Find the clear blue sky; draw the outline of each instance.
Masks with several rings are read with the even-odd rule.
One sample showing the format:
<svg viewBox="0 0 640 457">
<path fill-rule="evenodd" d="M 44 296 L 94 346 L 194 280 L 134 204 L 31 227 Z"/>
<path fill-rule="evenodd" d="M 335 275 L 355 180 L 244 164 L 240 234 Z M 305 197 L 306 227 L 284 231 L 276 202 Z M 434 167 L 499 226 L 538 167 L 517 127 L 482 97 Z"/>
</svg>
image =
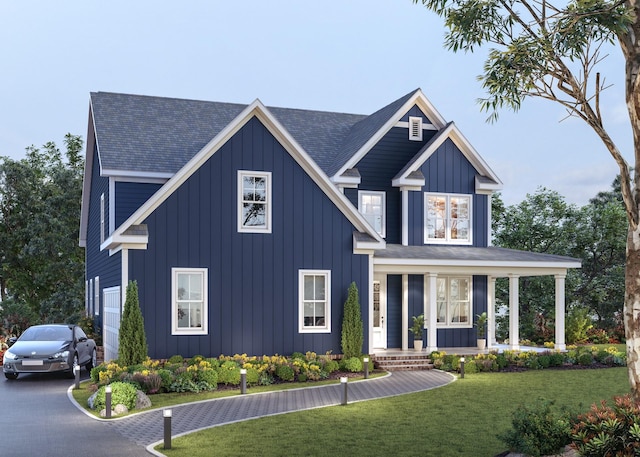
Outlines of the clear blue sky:
<svg viewBox="0 0 640 457">
<path fill-rule="evenodd" d="M 265 105 L 368 114 L 419 86 L 448 122 L 453 121 L 504 182 L 503 198 L 507 204 L 517 203 L 541 185 L 558 191 L 570 202 L 583 204 L 600 190 L 608 190 L 617 172 L 616 165 L 596 135 L 577 118 L 559 122 L 566 116 L 561 106 L 541 100 L 528 100 L 519 113 L 503 112 L 498 123 L 488 125 L 475 100 L 484 95 L 476 76 L 481 73 L 484 54 L 453 54 L 443 48 L 444 27 L 441 19 L 410 0 L 362 0 L 310 2 L 297 0 L 241 1 L 188 0 L 183 2 L 159 0 L 111 1 L 64 0 L 0 1 L 0 155 L 21 158 L 27 146 L 53 141 L 61 146 L 65 132 L 86 136 L 89 94 L 92 90 L 230 102 L 249 103 L 258 97 Z M 632 157 L 630 131 L 624 103 L 624 63 L 618 50 L 613 48 L 601 71 L 613 86 L 604 95 L 602 109 L 608 129 L 628 158 Z"/>
</svg>

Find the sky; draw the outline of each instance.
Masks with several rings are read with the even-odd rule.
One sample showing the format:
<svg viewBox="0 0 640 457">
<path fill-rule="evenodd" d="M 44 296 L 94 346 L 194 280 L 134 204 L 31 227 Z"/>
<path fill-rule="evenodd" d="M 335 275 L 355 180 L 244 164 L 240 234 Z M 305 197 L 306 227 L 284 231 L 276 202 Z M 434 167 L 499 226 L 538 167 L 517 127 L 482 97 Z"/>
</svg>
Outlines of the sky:
<svg viewBox="0 0 640 457">
<path fill-rule="evenodd" d="M 409 0 L 362 0 L 309 2 L 297 0 L 244 1 L 192 0 L 179 1 L 0 0 L 0 156 L 22 159 L 28 146 L 39 147 L 52 140 L 62 148 L 66 132 L 86 137 L 90 92 L 103 91 L 248 104 L 258 98 L 267 106 L 369 114 L 419 87 L 447 121 L 453 121 L 503 182 L 502 196 L 506 204 L 516 204 L 542 186 L 559 192 L 568 202 L 583 205 L 599 191 L 608 190 L 619 169 L 593 130 L 576 118 L 568 118 L 560 105 L 539 99 L 527 99 L 519 112 L 502 111 L 498 122 L 489 125 L 476 100 L 485 95 L 477 77 L 482 71 L 486 50 L 471 54 L 449 52 L 443 47 L 445 30 L 442 18 Z M 601 103 L 605 126 L 628 160 L 632 158 L 632 141 L 624 99 L 624 60 L 615 46 L 601 65 L 601 73 L 611 87 L 603 93 Z"/>
</svg>

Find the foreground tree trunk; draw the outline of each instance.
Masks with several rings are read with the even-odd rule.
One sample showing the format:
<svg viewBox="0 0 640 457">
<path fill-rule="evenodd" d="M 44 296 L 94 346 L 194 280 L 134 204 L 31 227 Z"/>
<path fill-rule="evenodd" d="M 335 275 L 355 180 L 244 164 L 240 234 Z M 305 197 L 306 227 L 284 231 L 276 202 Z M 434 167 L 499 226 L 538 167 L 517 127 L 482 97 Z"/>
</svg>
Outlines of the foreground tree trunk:
<svg viewBox="0 0 640 457">
<path fill-rule="evenodd" d="M 627 357 L 628 375 L 632 394 L 636 399 L 640 399 L 640 231 L 637 226 L 634 230 L 631 226 L 629 230 L 627 244 L 627 253 L 625 277 L 625 292 L 624 319 Z"/>
</svg>

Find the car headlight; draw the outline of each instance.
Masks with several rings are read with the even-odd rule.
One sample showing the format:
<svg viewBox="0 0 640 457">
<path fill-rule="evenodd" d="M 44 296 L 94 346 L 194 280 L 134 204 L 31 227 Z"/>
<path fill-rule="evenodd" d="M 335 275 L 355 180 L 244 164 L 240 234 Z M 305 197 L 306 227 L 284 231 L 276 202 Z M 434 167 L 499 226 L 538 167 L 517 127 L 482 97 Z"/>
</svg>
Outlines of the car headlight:
<svg viewBox="0 0 640 457">
<path fill-rule="evenodd" d="M 9 351 L 6 351 L 4 354 L 4 359 L 7 360 L 13 360 L 17 359 L 17 355 Z"/>
<path fill-rule="evenodd" d="M 67 349 L 66 351 L 62 351 L 54 354 L 53 358 L 60 358 L 67 359 L 69 355 L 69 351 Z"/>
</svg>

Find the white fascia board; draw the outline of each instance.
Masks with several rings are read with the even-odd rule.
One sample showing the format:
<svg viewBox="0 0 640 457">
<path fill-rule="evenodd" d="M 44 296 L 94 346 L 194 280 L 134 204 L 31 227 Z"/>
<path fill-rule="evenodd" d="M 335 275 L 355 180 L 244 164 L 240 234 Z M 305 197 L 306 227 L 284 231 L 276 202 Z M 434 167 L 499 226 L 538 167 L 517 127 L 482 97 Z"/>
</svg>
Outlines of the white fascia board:
<svg viewBox="0 0 640 457">
<path fill-rule="evenodd" d="M 539 262 L 530 261 L 526 262 L 464 260 L 430 259 L 406 259 L 374 258 L 374 265 L 390 267 L 394 269 L 398 268 L 401 270 L 408 268 L 414 270 L 416 266 L 425 271 L 432 271 L 428 269 L 453 268 L 457 270 L 462 268 L 467 269 L 476 269 L 487 274 L 487 270 L 493 270 L 510 272 L 524 276 L 526 275 L 520 271 L 526 271 L 534 275 L 544 275 L 551 274 L 544 271 L 556 271 L 570 269 L 581 268 L 581 262 L 577 261 Z"/>
<path fill-rule="evenodd" d="M 360 185 L 361 181 L 361 177 L 351 177 L 337 176 L 333 176 L 330 180 L 336 185 L 343 187 L 356 188 Z"/>
<path fill-rule="evenodd" d="M 353 238 L 353 242 L 354 250 L 363 251 L 368 251 L 365 253 L 369 253 L 369 251 L 375 250 L 386 249 L 386 242 L 382 239 L 373 242 L 371 241 L 360 241 L 356 240 L 356 237 L 354 233 Z M 357 253 L 363 253 L 362 251 Z"/>
<path fill-rule="evenodd" d="M 432 120 L 432 124 L 439 130 L 446 124 L 445 120 L 426 97 L 421 90 L 417 90 L 413 96 L 392 116 L 386 122 L 336 173 L 333 177 L 339 177 L 347 170 L 354 167 L 396 124 L 401 118 L 413 105 L 417 105 L 425 114 L 428 118 Z"/>
<path fill-rule="evenodd" d="M 86 148 L 86 155 L 84 167 L 83 180 L 81 207 L 81 212 L 79 238 L 79 247 L 86 248 L 88 224 L 91 184 L 91 180 L 94 156 L 94 148 L 99 152 L 97 137 L 95 133 L 95 122 L 93 114 L 93 109 L 91 97 L 89 97 L 89 114 L 90 120 L 88 128 Z M 89 149 L 91 145 L 91 151 Z M 93 147 L 95 143 L 95 148 Z"/>
<path fill-rule="evenodd" d="M 115 178 L 119 180 L 125 180 L 131 182 L 152 182 L 153 180 L 160 181 L 166 181 L 174 176 L 172 173 L 148 172 L 142 172 L 129 170 L 107 169 L 101 169 L 101 176 L 106 176 Z"/>
<path fill-rule="evenodd" d="M 368 233 L 377 240 L 382 241 L 379 235 L 373 230 L 365 219 L 349 201 L 328 178 L 324 173 L 304 150 L 266 108 L 258 98 L 253 103 L 249 105 L 190 160 L 146 202 L 119 227 L 114 235 L 120 234 L 127 230 L 130 226 L 140 224 L 163 202 L 171 195 L 197 170 L 253 117 L 257 117 L 276 139 L 320 187 L 353 224 L 357 230 Z"/>
<path fill-rule="evenodd" d="M 392 180 L 392 186 L 397 187 L 406 188 L 406 190 L 421 190 L 423 186 L 427 183 L 425 178 L 421 179 L 410 179 L 403 175 L 402 177 L 398 178 Z"/>
<path fill-rule="evenodd" d="M 470 143 L 453 122 L 452 124 L 452 128 L 450 132 L 450 137 L 469 161 L 481 174 L 490 178 L 494 181 L 502 188 L 502 182 L 491 168 L 477 151 Z"/>
<path fill-rule="evenodd" d="M 475 185 L 475 189 L 476 193 L 481 194 L 485 194 L 489 195 L 493 193 L 502 189 L 503 187 L 501 183 L 484 183 L 479 181 L 476 176 Z"/>
<path fill-rule="evenodd" d="M 111 250 L 118 246 L 131 245 L 138 247 L 133 249 L 142 249 L 146 250 L 148 242 L 148 235 L 119 235 L 115 234 L 110 237 L 104 241 L 104 243 L 100 245 L 100 250 L 109 249 Z"/>
</svg>

